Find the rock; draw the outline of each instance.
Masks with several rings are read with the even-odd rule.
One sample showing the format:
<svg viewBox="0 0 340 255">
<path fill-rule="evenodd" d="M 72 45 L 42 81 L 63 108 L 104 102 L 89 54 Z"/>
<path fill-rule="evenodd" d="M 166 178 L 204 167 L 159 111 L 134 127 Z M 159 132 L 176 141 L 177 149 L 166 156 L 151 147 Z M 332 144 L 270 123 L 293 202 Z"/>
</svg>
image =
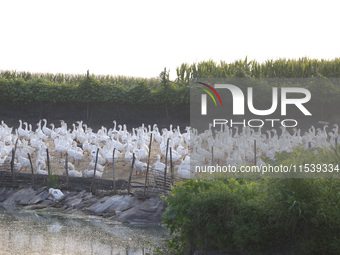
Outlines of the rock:
<svg viewBox="0 0 340 255">
<path fill-rule="evenodd" d="M 6 200 L 9 195 L 12 191 L 12 189 L 5 188 L 1 188 L 3 189 L 0 189 L 0 203 L 1 203 Z"/>
<path fill-rule="evenodd" d="M 130 209 L 119 214 L 115 214 L 117 215 L 111 218 L 115 220 L 127 223 L 138 224 L 160 224 L 162 219 L 162 215 L 164 210 L 163 201 L 159 198 L 151 198 L 141 203 Z"/>
<path fill-rule="evenodd" d="M 113 210 L 118 211 L 124 211 L 129 209 L 139 203 L 140 203 L 136 197 L 132 197 L 127 195 L 123 196 L 115 195 L 111 197 L 105 197 L 99 200 L 99 201 L 88 208 L 86 209 L 96 214 L 109 212 Z"/>
<path fill-rule="evenodd" d="M 26 200 L 27 198 L 26 193 L 27 195 L 27 189 L 20 189 L 18 190 L 12 190 L 12 192 L 8 192 L 8 195 L 6 199 L 2 202 L 4 205 L 8 205 L 13 206 L 20 204 L 20 200 Z"/>
<path fill-rule="evenodd" d="M 134 196 L 124 195 L 115 195 L 109 196 L 107 195 L 101 198 L 85 191 L 77 192 L 72 192 L 64 191 L 65 198 L 58 203 L 53 202 L 51 199 L 48 199 L 48 187 L 44 187 L 37 190 L 30 188 L 12 189 L 14 188 L 0 188 L 0 205 L 9 206 L 23 205 L 27 209 L 38 209 L 46 211 L 57 211 L 65 213 L 70 213 L 79 212 L 88 213 L 107 218 L 117 221 L 129 223 L 144 224 L 160 224 L 164 207 L 163 199 L 157 198 L 151 198 L 143 201 Z"/>
<path fill-rule="evenodd" d="M 35 196 L 34 196 L 29 200 L 28 204 L 30 204 L 30 205 L 39 203 L 44 200 L 47 199 L 48 195 L 48 191 L 46 187 L 42 188 L 37 191 L 36 192 Z"/>
<path fill-rule="evenodd" d="M 23 195 L 21 196 L 19 201 L 17 203 L 21 205 L 26 205 L 30 204 L 30 200 L 31 200 L 34 195 L 35 197 L 36 191 L 31 188 L 27 188 L 27 189 L 22 190 L 21 194 Z"/>
<path fill-rule="evenodd" d="M 93 201 L 93 197 L 92 193 L 86 193 L 85 189 L 84 191 L 83 191 L 79 193 L 74 193 L 65 195 L 65 200 L 64 198 L 63 205 L 66 205 L 64 206 L 69 207 L 75 209 L 80 209 L 90 205 L 88 204 L 91 200 L 92 201 L 94 202 L 89 204 L 91 205 L 97 200 Z"/>
</svg>

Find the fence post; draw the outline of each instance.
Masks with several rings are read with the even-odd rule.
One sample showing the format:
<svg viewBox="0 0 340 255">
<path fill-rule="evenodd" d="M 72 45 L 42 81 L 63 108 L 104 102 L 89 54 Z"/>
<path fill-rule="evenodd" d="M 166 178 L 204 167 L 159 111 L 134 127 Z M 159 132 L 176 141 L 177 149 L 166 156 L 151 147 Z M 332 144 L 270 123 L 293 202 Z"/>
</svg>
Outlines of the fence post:
<svg viewBox="0 0 340 255">
<path fill-rule="evenodd" d="M 166 182 L 167 166 L 167 157 L 168 153 L 169 143 L 170 138 L 168 138 L 167 140 L 166 153 L 165 158 L 165 162 L 164 177 L 164 193 L 166 193 Z"/>
<path fill-rule="evenodd" d="M 116 189 L 115 176 L 114 163 L 115 159 L 114 155 L 115 157 L 115 149 L 117 148 L 114 148 L 113 151 L 113 159 L 112 157 L 113 163 L 113 187 L 115 195 L 116 193 Z"/>
<path fill-rule="evenodd" d="M 16 149 L 12 149 L 12 158 L 10 163 L 11 167 L 12 181 L 13 187 L 15 183 L 14 165 L 15 151 L 15 150 Z"/>
<path fill-rule="evenodd" d="M 48 176 L 50 176 L 50 169 L 49 156 L 48 148 L 46 148 L 47 158 L 48 173 Z"/>
<path fill-rule="evenodd" d="M 254 139 L 254 164 L 256 167 L 257 163 L 257 156 L 256 153 L 257 155 L 256 150 L 257 150 L 256 145 L 256 139 Z"/>
<path fill-rule="evenodd" d="M 12 149 L 12 158 L 10 163 L 11 167 L 12 181 L 14 183 L 12 183 L 14 187 L 15 182 L 16 182 L 14 170 L 14 166 L 15 154 L 17 147 L 18 139 L 17 137 L 17 140 L 16 140 L 14 149 Z"/>
<path fill-rule="evenodd" d="M 130 173 L 128 183 L 128 194 L 130 194 L 130 187 L 131 179 L 133 171 L 133 169 L 135 161 L 135 153 L 133 153 L 133 157 Z"/>
<path fill-rule="evenodd" d="M 144 194 L 144 200 L 146 197 L 146 190 L 148 177 L 149 167 L 150 162 L 151 148 L 153 134 L 151 132 L 149 147 L 148 159 L 147 164 L 146 174 L 145 179 Z"/>
<path fill-rule="evenodd" d="M 96 172 L 97 162 L 98 158 L 99 148 L 97 148 L 96 157 L 94 169 L 94 174 L 93 174 L 91 186 L 90 191 L 93 192 L 94 190 L 94 184 Z"/>
<path fill-rule="evenodd" d="M 34 171 L 32 161 L 29 153 L 27 153 L 29 161 L 30 161 L 31 170 L 32 178 L 32 185 L 34 188 Z"/>
<path fill-rule="evenodd" d="M 171 177 L 171 184 L 173 187 L 174 183 L 174 176 L 173 169 L 172 154 L 172 147 L 170 147 L 170 163 Z"/>
<path fill-rule="evenodd" d="M 66 178 L 66 188 L 69 189 L 69 181 L 68 166 L 68 153 L 66 152 L 65 160 L 65 164 Z"/>
</svg>

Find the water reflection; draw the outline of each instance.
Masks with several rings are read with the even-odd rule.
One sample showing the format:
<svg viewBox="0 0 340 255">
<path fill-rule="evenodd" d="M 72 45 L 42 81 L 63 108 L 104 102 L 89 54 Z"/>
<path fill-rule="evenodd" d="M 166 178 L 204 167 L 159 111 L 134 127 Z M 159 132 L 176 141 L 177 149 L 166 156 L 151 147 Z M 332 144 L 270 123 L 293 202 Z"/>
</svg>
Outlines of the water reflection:
<svg viewBox="0 0 340 255">
<path fill-rule="evenodd" d="M 5 209 L 0 207 L 0 248 L 1 254 L 68 254 L 77 254 L 81 255 L 88 254 L 92 255 L 96 254 L 101 255 L 140 255 L 153 254 L 154 248 L 163 246 L 167 235 L 167 231 L 161 227 L 127 226 L 120 224 L 114 224 L 108 220 L 104 220 L 88 216 L 84 217 L 68 215 L 67 217 L 43 213 L 29 212 L 21 210 Z M 154 247 L 149 247 L 148 242 L 156 246 Z"/>
</svg>

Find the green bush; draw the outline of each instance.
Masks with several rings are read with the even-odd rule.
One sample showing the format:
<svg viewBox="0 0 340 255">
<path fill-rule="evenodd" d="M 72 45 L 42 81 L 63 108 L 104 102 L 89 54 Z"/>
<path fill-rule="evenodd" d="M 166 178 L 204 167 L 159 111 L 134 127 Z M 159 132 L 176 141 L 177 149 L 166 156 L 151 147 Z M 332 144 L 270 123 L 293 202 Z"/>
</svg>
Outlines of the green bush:
<svg viewBox="0 0 340 255">
<path fill-rule="evenodd" d="M 179 254 L 184 254 L 192 250 L 213 250 L 226 251 L 237 250 L 247 254 L 302 254 L 338 254 L 340 247 L 340 183 L 339 179 L 284 179 L 263 179 L 251 180 L 239 179 L 191 180 L 179 185 L 166 200 L 168 205 L 163 216 L 163 222 L 170 230 L 172 238 L 169 243 L 169 247 Z"/>
<path fill-rule="evenodd" d="M 20 78 L 0 78 L 0 100 L 3 102 L 9 102 L 30 104 L 31 103 L 60 103 L 64 102 L 79 103 L 108 103 L 131 104 L 137 104 L 154 105 L 167 103 L 177 105 L 189 104 L 189 90 L 188 86 L 173 85 L 164 87 L 160 87 L 153 89 L 147 81 L 143 80 L 136 81 L 133 85 L 129 85 L 116 83 L 108 83 L 108 81 L 103 81 L 91 76 L 75 81 L 78 83 L 65 83 L 53 82 L 46 79 L 38 78 L 34 78 L 27 80 Z"/>
<path fill-rule="evenodd" d="M 295 242 L 302 254 L 337 254 L 340 247 L 340 222 L 339 217 L 340 207 L 338 195 L 340 194 L 339 179 L 279 179 L 272 181 L 272 190 L 278 195 L 274 197 L 279 205 L 278 209 L 282 212 L 282 225 L 286 231 L 287 239 L 291 242 Z"/>
<path fill-rule="evenodd" d="M 227 251 L 237 249 L 245 251 L 250 248 L 254 251 L 264 251 L 269 249 L 273 249 L 274 245 L 278 245 L 283 235 L 278 231 L 280 226 L 277 221 L 277 216 L 271 213 L 271 208 L 272 201 L 268 200 L 266 181 L 253 182 L 244 180 L 227 179 L 218 179 L 216 180 L 191 180 L 181 185 L 175 189 L 172 195 L 166 198 L 168 206 L 164 215 L 163 221 L 174 236 L 170 242 L 169 247 L 177 250 L 178 254 L 182 254 L 190 249 Z"/>
</svg>

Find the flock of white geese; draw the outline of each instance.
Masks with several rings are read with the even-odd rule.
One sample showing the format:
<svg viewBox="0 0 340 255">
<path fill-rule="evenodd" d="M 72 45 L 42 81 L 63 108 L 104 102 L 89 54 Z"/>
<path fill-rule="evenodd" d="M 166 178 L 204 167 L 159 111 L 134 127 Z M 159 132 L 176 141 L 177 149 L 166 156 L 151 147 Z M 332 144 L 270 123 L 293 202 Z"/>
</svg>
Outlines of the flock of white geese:
<svg viewBox="0 0 340 255">
<path fill-rule="evenodd" d="M 68 154 L 69 161 L 68 166 L 69 176 L 78 177 L 92 177 L 94 173 L 94 168 L 97 149 L 99 149 L 96 171 L 96 177 L 100 178 L 108 165 L 113 163 L 113 150 L 115 149 L 115 162 L 119 160 L 128 162 L 132 162 L 133 152 L 135 156 L 135 162 L 134 166 L 137 174 L 143 175 L 146 171 L 150 140 L 152 136 L 152 148 L 157 145 L 156 155 L 157 161 L 150 165 L 151 170 L 159 169 L 164 172 L 165 166 L 165 157 L 166 153 L 169 164 L 170 154 L 166 152 L 168 140 L 171 148 L 173 162 L 175 171 L 180 177 L 189 178 L 195 176 L 195 167 L 215 163 L 236 166 L 248 164 L 254 164 L 255 156 L 257 164 L 265 164 L 260 157 L 274 158 L 276 152 L 286 151 L 291 152 L 292 148 L 301 145 L 306 148 L 315 147 L 329 148 L 338 142 L 338 125 L 334 124 L 330 129 L 327 124 L 320 128 L 311 128 L 302 134 L 300 129 L 286 130 L 283 126 L 279 132 L 275 129 L 264 131 L 247 127 L 235 127 L 231 128 L 226 125 L 222 126 L 219 131 L 213 131 L 211 126 L 205 131 L 200 133 L 195 129 L 188 127 L 181 131 L 179 127 L 164 128 L 160 130 L 157 125 L 141 126 L 128 131 L 126 125 L 118 125 L 114 120 L 111 128 L 102 127 L 96 132 L 81 121 L 72 124 L 72 127 L 68 127 L 67 123 L 61 120 L 60 127 L 55 127 L 54 123 L 47 125 L 47 119 L 42 119 L 37 124 L 36 130 L 29 123 L 19 120 L 19 128 L 8 127 L 3 120 L 0 125 L 0 165 L 11 161 L 12 150 L 17 142 L 15 161 L 18 170 L 30 168 L 30 162 L 27 154 L 35 155 L 33 162 L 36 174 L 47 174 L 46 149 L 57 151 L 60 155 L 60 161 L 64 163 L 63 155 Z M 77 163 L 88 157 L 90 161 L 88 169 L 77 169 Z M 256 141 L 256 156 L 254 150 L 254 141 Z M 48 148 L 52 144 L 53 148 Z"/>
</svg>

